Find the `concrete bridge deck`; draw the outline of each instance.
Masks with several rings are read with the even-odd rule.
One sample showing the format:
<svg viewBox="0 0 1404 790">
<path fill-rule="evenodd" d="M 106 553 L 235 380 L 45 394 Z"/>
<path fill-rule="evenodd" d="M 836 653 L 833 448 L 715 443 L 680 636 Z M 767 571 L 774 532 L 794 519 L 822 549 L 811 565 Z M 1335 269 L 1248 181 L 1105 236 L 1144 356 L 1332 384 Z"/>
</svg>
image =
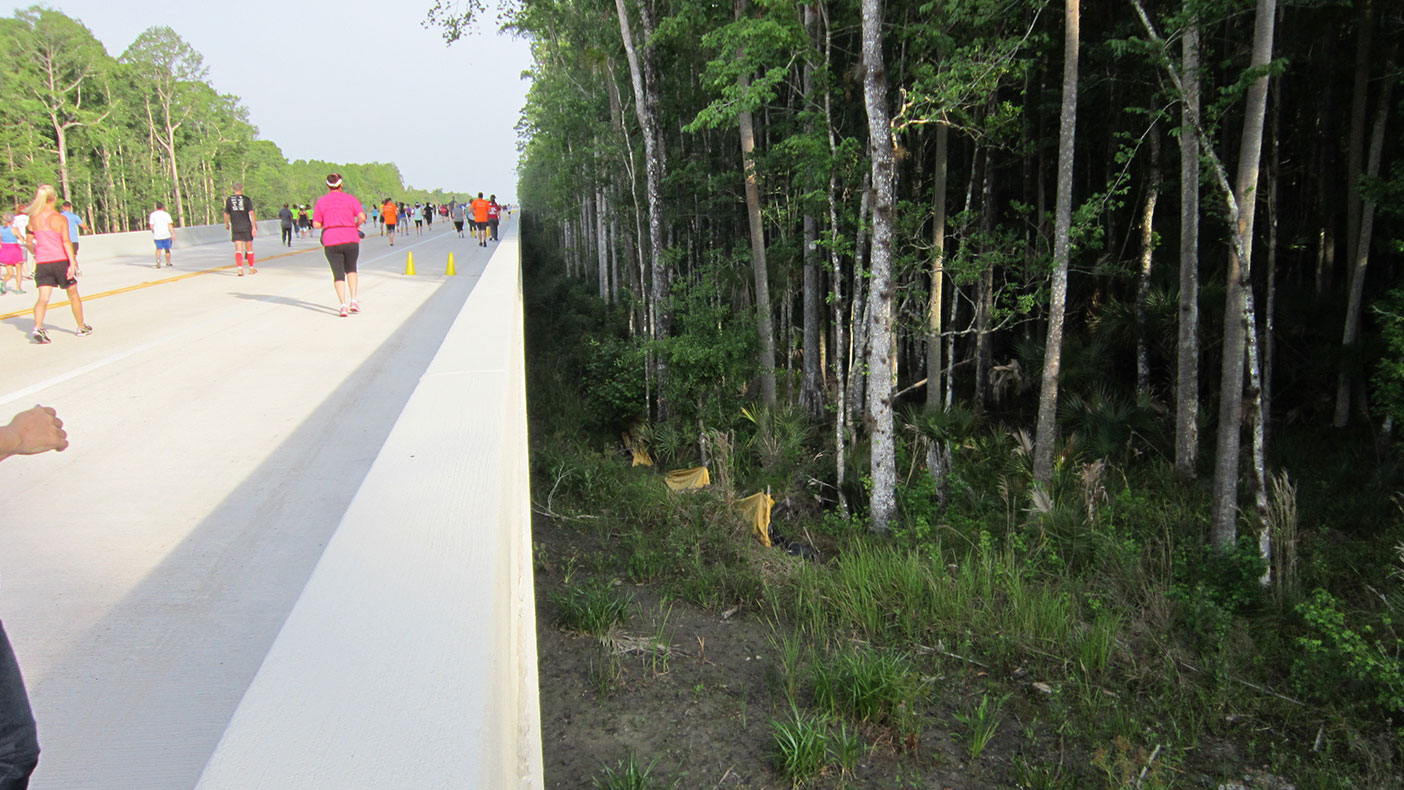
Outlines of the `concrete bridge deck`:
<svg viewBox="0 0 1404 790">
<path fill-rule="evenodd" d="M 27 342 L 34 293 L 0 296 L 0 410 L 4 418 L 37 402 L 57 408 L 71 439 L 68 451 L 0 462 L 0 613 L 26 677 L 44 751 L 32 785 L 37 790 L 194 788 L 276 640 L 300 638 L 284 628 L 379 456 L 484 273 L 490 257 L 516 281 L 515 228 L 508 222 L 502 245 L 483 248 L 445 227 L 397 239 L 394 248 L 373 234 L 361 245 L 361 314 L 339 319 L 327 264 L 315 240 L 295 240 L 291 251 L 265 231 L 256 244 L 258 275 L 235 277 L 230 243 L 176 248 L 176 268 L 155 270 L 148 255 L 80 256 L 89 337 L 75 337 L 68 307 L 50 307 L 50 345 Z M 429 779 L 423 784 L 317 783 L 266 778 L 247 787 L 472 787 Z M 461 438 L 449 424 L 441 434 L 422 433 L 397 446 L 437 454 Z M 208 777 L 209 786 L 239 787 L 239 761 L 279 745 L 264 744 L 224 761 L 226 781 Z M 352 621 L 330 630 L 377 641 L 376 628 Z M 418 276 L 404 276 L 405 255 L 413 250 Z M 335 579 L 322 583 L 321 594 L 341 598 Z M 457 277 L 442 274 L 450 251 L 456 256 Z M 266 689 L 264 703 L 285 693 L 274 684 Z M 499 338 L 476 337 L 478 343 L 512 345 Z M 400 530 L 392 515 L 382 529 Z"/>
</svg>

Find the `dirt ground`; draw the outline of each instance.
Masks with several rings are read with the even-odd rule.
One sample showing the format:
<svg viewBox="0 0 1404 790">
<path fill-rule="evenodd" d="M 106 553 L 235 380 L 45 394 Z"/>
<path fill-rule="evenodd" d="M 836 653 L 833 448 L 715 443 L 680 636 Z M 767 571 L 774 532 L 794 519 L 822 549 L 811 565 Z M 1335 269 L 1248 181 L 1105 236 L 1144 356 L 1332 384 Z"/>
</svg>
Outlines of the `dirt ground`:
<svg viewBox="0 0 1404 790">
<path fill-rule="evenodd" d="M 633 600 L 629 618 L 610 645 L 595 637 L 564 632 L 553 623 L 556 614 L 551 595 L 565 589 L 565 578 L 591 575 L 576 559 L 603 556 L 588 535 L 538 516 L 535 524 L 537 619 L 542 730 L 547 788 L 590 788 L 604 766 L 616 766 L 631 752 L 642 766 L 652 765 L 653 788 L 790 788 L 774 766 L 771 720 L 789 711 L 781 686 L 772 626 L 761 612 L 738 611 L 728 616 L 675 601 L 663 607 L 656 589 L 621 582 L 618 589 Z M 1009 721 L 975 764 L 969 764 L 957 734 L 938 725 L 954 709 L 933 698 L 931 719 L 915 749 L 883 742 L 882 733 L 866 732 L 869 750 L 852 775 L 833 773 L 819 778 L 810 787 L 949 788 L 959 790 L 1015 786 L 1008 774 L 1015 724 Z M 957 700 L 974 693 L 960 677 L 935 679 L 942 696 Z M 671 647 L 666 659 L 653 651 L 629 651 L 660 636 Z"/>
</svg>

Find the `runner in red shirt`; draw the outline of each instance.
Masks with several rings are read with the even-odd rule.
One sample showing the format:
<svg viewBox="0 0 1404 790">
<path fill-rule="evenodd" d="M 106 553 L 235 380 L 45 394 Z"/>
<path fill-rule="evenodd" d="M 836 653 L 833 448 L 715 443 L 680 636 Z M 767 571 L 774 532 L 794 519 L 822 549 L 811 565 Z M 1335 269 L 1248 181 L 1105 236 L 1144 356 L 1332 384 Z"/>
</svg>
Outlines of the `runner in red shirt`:
<svg viewBox="0 0 1404 790">
<path fill-rule="evenodd" d="M 499 240 L 498 233 L 499 226 L 500 206 L 496 200 L 495 195 L 491 195 L 489 199 L 488 218 L 490 233 L 490 239 L 495 242 Z"/>
<path fill-rule="evenodd" d="M 387 198 L 381 208 L 381 211 L 386 233 L 389 237 L 389 244 L 393 247 L 398 217 L 398 209 L 396 205 L 390 198 Z"/>
<path fill-rule="evenodd" d="M 474 231 L 479 241 L 480 246 L 487 246 L 486 236 L 489 219 L 489 202 L 483 198 L 483 193 L 479 192 L 477 198 L 473 200 L 471 204 L 475 226 Z"/>
</svg>

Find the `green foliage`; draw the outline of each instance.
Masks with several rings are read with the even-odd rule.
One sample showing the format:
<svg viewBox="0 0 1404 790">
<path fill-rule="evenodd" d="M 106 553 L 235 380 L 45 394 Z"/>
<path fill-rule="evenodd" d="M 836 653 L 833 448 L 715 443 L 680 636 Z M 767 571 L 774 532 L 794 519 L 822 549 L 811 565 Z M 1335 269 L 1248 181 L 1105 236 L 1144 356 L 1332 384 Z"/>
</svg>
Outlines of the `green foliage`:
<svg viewBox="0 0 1404 790">
<path fill-rule="evenodd" d="M 678 407 L 679 417 L 690 423 L 699 418 L 709 425 L 728 425 L 736 418 L 744 401 L 746 389 L 755 376 L 757 363 L 755 324 L 752 316 L 735 310 L 730 304 L 716 299 L 718 271 L 713 269 L 704 272 L 697 281 L 677 284 L 674 293 L 676 308 L 675 337 L 663 342 L 663 351 L 669 362 L 668 401 Z"/>
<path fill-rule="evenodd" d="M 607 580 L 598 579 L 569 587 L 551 596 L 551 601 L 557 610 L 555 622 L 561 628 L 570 631 L 597 636 L 604 636 L 627 619 L 631 607 L 630 600 L 622 596 Z"/>
<path fill-rule="evenodd" d="M 645 389 L 645 351 L 639 345 L 612 337 L 593 337 L 585 339 L 585 355 L 583 367 L 583 389 L 599 427 L 616 429 L 635 421 L 646 412 Z"/>
<path fill-rule="evenodd" d="M 1232 551 L 1222 551 L 1207 545 L 1181 547 L 1175 558 L 1174 582 L 1168 596 L 1178 604 L 1178 622 L 1199 649 L 1211 649 L 1227 645 L 1225 639 L 1235 618 L 1261 606 L 1265 601 L 1265 591 L 1260 582 L 1264 569 L 1264 564 L 1252 539 L 1244 535 Z"/>
<path fill-rule="evenodd" d="M 1295 639 L 1303 653 L 1294 664 L 1294 675 L 1299 686 L 1317 698 L 1331 699 L 1345 689 L 1351 699 L 1365 699 L 1399 727 L 1404 727 L 1404 639 L 1393 618 L 1399 612 L 1387 613 L 1372 622 L 1358 614 L 1348 614 L 1340 601 L 1324 590 L 1318 589 L 1295 609 L 1305 622 L 1306 634 Z"/>
<path fill-rule="evenodd" d="M 803 713 L 792 703 L 790 717 L 786 719 L 774 719 L 771 723 L 776 767 L 783 777 L 796 784 L 800 784 L 816 778 L 827 767 L 829 760 L 829 738 L 826 720 L 822 716 Z"/>
<path fill-rule="evenodd" d="M 863 646 L 854 646 L 837 651 L 826 660 L 815 664 L 811 671 L 815 706 L 823 713 L 848 716 L 857 721 L 890 727 L 903 734 L 918 730 L 916 706 L 921 686 L 917 674 L 906 656 Z"/>
<path fill-rule="evenodd" d="M 594 778 L 593 785 L 596 790 L 653 790 L 661 785 L 655 782 L 651 774 L 656 763 L 656 759 L 645 766 L 641 766 L 634 752 L 630 751 L 614 766 L 603 765 L 600 774 Z M 675 787 L 678 783 L 674 781 L 669 787 Z"/>
<path fill-rule="evenodd" d="M 1002 708 L 1009 698 L 1007 694 L 993 700 L 988 694 L 982 694 L 979 704 L 967 712 L 956 712 L 953 716 L 967 728 L 967 753 L 971 760 L 977 760 L 997 732 L 1002 719 Z"/>
<path fill-rule="evenodd" d="M 1396 289 L 1387 293 L 1370 306 L 1378 323 L 1386 354 L 1378 361 L 1372 380 L 1376 400 L 1380 409 L 1394 418 L 1397 423 L 1404 424 L 1404 289 Z"/>
</svg>

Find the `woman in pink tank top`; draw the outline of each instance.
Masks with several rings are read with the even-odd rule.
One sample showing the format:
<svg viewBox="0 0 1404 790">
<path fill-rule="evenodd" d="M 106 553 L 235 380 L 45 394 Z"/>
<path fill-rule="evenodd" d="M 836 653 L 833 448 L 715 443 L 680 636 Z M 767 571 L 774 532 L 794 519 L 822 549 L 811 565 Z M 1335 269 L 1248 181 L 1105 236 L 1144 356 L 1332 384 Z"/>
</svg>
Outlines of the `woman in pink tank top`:
<svg viewBox="0 0 1404 790">
<path fill-rule="evenodd" d="M 38 295 L 34 310 L 35 326 L 30 336 L 33 343 L 44 344 L 51 342 L 44 327 L 44 321 L 51 293 L 55 287 L 63 289 L 68 296 L 77 327 L 75 334 L 80 337 L 92 334 L 93 328 L 84 322 L 81 299 L 77 287 L 77 269 L 67 220 L 55 210 L 56 193 L 52 185 L 42 184 L 37 188 L 34 201 L 25 209 L 30 218 L 27 228 L 27 244 L 35 259 L 35 279 Z"/>
</svg>

